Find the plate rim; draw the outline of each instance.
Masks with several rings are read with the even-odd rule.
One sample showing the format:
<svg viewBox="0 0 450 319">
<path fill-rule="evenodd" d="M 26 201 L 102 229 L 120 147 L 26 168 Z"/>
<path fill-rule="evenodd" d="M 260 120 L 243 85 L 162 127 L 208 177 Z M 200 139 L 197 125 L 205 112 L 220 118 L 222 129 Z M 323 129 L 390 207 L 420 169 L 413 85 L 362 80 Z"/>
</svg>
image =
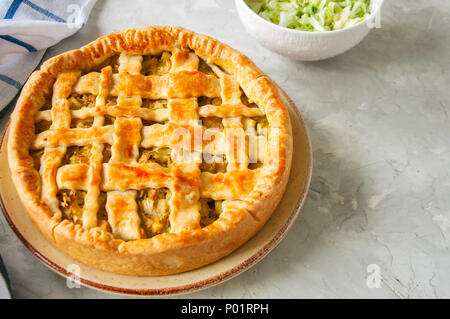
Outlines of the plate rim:
<svg viewBox="0 0 450 319">
<path fill-rule="evenodd" d="M 306 148 L 308 152 L 306 167 L 306 174 L 303 186 L 305 191 L 299 197 L 292 213 L 282 227 L 280 227 L 274 236 L 260 249 L 249 257 L 233 267 L 209 278 L 185 285 L 166 288 L 153 288 L 137 289 L 120 287 L 108 285 L 80 277 L 79 280 L 81 284 L 89 288 L 93 288 L 104 292 L 122 295 L 135 296 L 166 296 L 184 294 L 209 288 L 220 283 L 231 279 L 249 269 L 262 259 L 279 244 L 286 235 L 296 220 L 307 197 L 312 177 L 313 161 L 312 145 L 306 124 L 301 114 L 296 105 L 283 89 L 279 88 L 283 96 L 290 105 L 293 112 L 298 119 L 303 129 L 306 142 Z M 37 250 L 21 233 L 14 223 L 5 205 L 2 194 L 0 192 L 0 206 L 4 217 L 10 227 L 22 243 L 33 255 L 36 258 L 50 269 L 65 278 L 70 278 L 71 274 L 65 269 Z M 9 119 L 2 133 L 0 141 L 0 148 L 2 148 L 11 120 Z"/>
</svg>

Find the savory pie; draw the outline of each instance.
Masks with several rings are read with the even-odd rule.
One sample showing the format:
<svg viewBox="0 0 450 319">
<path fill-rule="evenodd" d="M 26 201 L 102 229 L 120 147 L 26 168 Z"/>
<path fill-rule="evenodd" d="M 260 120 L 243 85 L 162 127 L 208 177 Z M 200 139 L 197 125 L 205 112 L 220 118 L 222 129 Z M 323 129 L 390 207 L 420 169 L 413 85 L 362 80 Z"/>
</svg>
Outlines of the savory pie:
<svg viewBox="0 0 450 319">
<path fill-rule="evenodd" d="M 33 223 L 51 243 L 78 261 L 102 270 L 129 275 L 162 275 L 187 271 L 213 262 L 229 254 L 253 236 L 271 216 L 284 193 L 290 171 L 292 152 L 292 136 L 289 116 L 276 85 L 245 56 L 212 38 L 177 27 L 143 27 L 105 36 L 79 49 L 62 54 L 45 62 L 39 70 L 33 73 L 23 89 L 11 119 L 8 143 L 9 164 L 18 193 Z"/>
</svg>

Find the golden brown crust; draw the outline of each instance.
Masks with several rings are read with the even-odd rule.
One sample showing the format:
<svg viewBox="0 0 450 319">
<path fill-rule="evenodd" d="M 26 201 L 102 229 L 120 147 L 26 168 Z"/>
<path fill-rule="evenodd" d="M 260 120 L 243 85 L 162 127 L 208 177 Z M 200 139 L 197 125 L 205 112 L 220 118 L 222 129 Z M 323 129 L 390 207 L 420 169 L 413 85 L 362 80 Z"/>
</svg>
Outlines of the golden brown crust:
<svg viewBox="0 0 450 319">
<path fill-rule="evenodd" d="M 246 57 L 233 49 L 209 37 L 197 34 L 179 27 L 144 27 L 102 37 L 80 49 L 68 52 L 53 58 L 44 63 L 39 71 L 33 73 L 24 88 L 11 117 L 8 145 L 9 162 L 14 182 L 23 203 L 35 225 L 47 239 L 70 256 L 83 263 L 106 271 L 134 275 L 162 275 L 176 273 L 200 267 L 220 259 L 233 251 L 254 235 L 270 217 L 281 199 L 287 184 L 292 159 L 292 134 L 288 112 L 282 102 L 275 84 Z M 160 234 L 151 238 L 126 241 L 114 238 L 113 234 L 99 227 L 87 228 L 69 221 L 53 211 L 41 197 L 41 182 L 30 153 L 31 149 L 62 145 L 75 145 L 84 139 L 101 144 L 116 138 L 111 126 L 98 127 L 96 131 L 83 129 L 67 130 L 67 118 L 58 115 L 60 123 L 53 123 L 55 129 L 35 135 L 34 122 L 38 110 L 45 100 L 56 93 L 65 98 L 71 93 L 65 91 L 64 81 L 74 81 L 77 72 L 85 73 L 97 68 L 113 54 L 124 52 L 137 55 L 158 54 L 164 50 L 170 51 L 177 47 L 190 50 L 236 77 L 244 92 L 263 108 L 270 126 L 268 143 L 278 143 L 266 153 L 267 162 L 256 173 L 237 171 L 214 175 L 207 173 L 196 174 L 197 168 L 183 167 L 182 171 L 158 169 L 158 174 L 170 174 L 197 196 L 201 196 L 199 183 L 207 181 L 212 187 L 203 191 L 205 196 L 216 199 L 229 198 L 231 194 L 239 200 L 227 201 L 224 211 L 216 221 L 202 229 L 192 226 L 180 227 L 177 232 Z M 140 75 L 114 75 L 110 86 L 112 95 L 136 95 L 153 98 L 204 96 L 217 97 L 221 85 L 226 85 L 227 75 L 223 75 L 221 83 L 200 72 L 192 71 L 182 71 L 162 77 L 144 77 Z M 105 174 L 116 175 L 115 180 L 141 179 L 142 184 L 164 186 L 164 175 L 155 175 L 155 167 L 150 165 L 143 171 L 122 161 L 115 163 L 113 159 L 109 164 L 103 164 Z M 136 115 L 143 118 L 168 118 L 168 113 L 143 113 L 137 109 L 126 108 L 122 111 L 102 106 L 93 111 L 105 114 Z M 144 129 L 144 137 L 138 142 L 147 147 L 153 142 L 152 134 L 160 135 L 168 127 L 156 124 L 151 129 Z M 74 168 L 76 179 L 64 187 L 75 187 L 73 183 L 87 183 L 87 165 L 79 164 Z M 85 75 L 84 80 L 76 82 L 75 91 L 96 94 L 101 92 L 91 92 L 82 81 L 99 82 L 99 73 Z M 163 96 L 157 95 L 169 81 L 178 91 L 167 91 Z M 205 115 L 214 114 L 217 110 L 212 105 L 198 110 Z M 67 173 L 61 168 L 54 182 L 64 183 Z M 221 115 L 245 114 L 242 105 Z M 174 113 L 174 121 L 181 123 L 187 119 L 181 114 Z M 58 112 L 72 113 L 62 101 Z M 199 85 L 185 87 L 186 77 Z M 150 182 L 142 179 L 146 171 L 152 172 Z M 195 225 L 199 220 L 183 220 L 184 225 Z M 171 221 L 177 226 L 181 217 L 174 214 Z M 252 110 L 247 116 L 259 116 L 259 110 Z M 42 118 L 50 116 L 50 112 L 39 112 Z M 107 180 L 99 188 L 109 190 Z M 123 125 L 125 131 L 130 120 L 115 125 Z M 128 81 L 141 84 L 137 85 L 122 85 Z M 184 181 L 189 174 L 193 175 L 188 182 Z M 238 177 L 243 184 L 235 184 Z M 188 211 L 190 207 L 177 207 Z M 238 199 L 240 193 L 247 195 Z M 177 196 L 188 196 L 182 192 Z M 178 104 L 173 103 L 174 111 Z M 130 139 L 140 138 L 131 135 Z M 67 75 L 61 80 L 61 74 Z"/>
</svg>

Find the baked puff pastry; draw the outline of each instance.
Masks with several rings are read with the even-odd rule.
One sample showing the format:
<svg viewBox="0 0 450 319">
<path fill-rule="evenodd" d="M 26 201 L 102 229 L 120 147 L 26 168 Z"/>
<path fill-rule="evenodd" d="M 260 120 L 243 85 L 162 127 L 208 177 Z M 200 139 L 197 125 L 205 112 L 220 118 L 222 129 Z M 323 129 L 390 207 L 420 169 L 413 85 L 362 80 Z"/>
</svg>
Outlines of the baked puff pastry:
<svg viewBox="0 0 450 319">
<path fill-rule="evenodd" d="M 51 243 L 79 262 L 105 271 L 129 275 L 148 276 L 174 274 L 207 265 L 231 253 L 255 234 L 272 215 L 285 190 L 290 170 L 292 154 L 292 133 L 288 112 L 274 83 L 244 55 L 212 38 L 177 27 L 144 27 L 104 36 L 79 49 L 62 54 L 47 61 L 31 75 L 21 94 L 11 118 L 8 143 L 9 164 L 14 182 L 21 200 L 34 224 Z"/>
</svg>

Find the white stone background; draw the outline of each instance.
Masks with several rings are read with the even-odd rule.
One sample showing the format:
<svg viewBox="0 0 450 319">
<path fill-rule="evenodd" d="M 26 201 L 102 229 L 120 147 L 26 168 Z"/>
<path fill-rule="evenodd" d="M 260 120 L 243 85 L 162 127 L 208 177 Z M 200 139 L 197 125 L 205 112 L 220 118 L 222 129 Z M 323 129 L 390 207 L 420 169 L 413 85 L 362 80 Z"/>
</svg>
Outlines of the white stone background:
<svg viewBox="0 0 450 319">
<path fill-rule="evenodd" d="M 258 264 L 239 276 L 215 287 L 180 297 L 189 298 L 437 298 L 450 298 L 450 174 L 450 119 L 450 2 L 439 0 L 386 0 L 382 12 L 380 29 L 374 29 L 358 46 L 338 57 L 321 62 L 305 63 L 288 60 L 261 47 L 244 31 L 232 0 L 174 0 L 146 1 L 98 0 L 87 24 L 80 32 L 48 50 L 46 58 L 83 45 L 104 34 L 144 25 L 178 25 L 213 36 L 246 54 L 290 95 L 305 118 L 311 137 L 314 154 L 314 169 L 310 193 L 300 216 L 284 240 Z M 0 220 L 0 252 L 9 271 L 15 296 L 19 298 L 101 298 L 118 297 L 86 288 L 68 289 L 65 279 L 46 268 L 17 239 L 2 216 Z M 382 277 L 381 287 L 369 289 L 366 284 L 368 264 L 379 264 Z M 0 123 L 2 129 L 9 117 L 4 116 Z"/>
</svg>

